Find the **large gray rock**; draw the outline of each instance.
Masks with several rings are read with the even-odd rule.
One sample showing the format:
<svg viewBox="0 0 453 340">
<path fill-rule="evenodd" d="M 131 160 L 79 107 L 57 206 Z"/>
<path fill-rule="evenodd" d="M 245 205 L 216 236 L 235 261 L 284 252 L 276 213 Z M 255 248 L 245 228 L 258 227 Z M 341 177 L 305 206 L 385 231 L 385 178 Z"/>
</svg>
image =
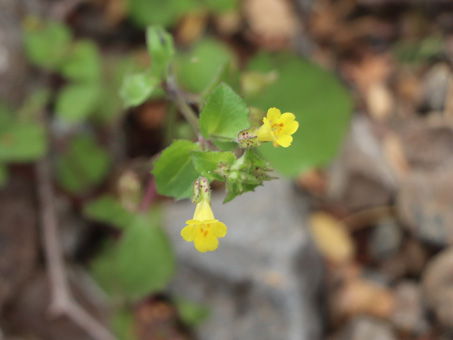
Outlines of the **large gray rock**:
<svg viewBox="0 0 453 340">
<path fill-rule="evenodd" d="M 320 324 L 318 295 L 323 272 L 321 259 L 316 252 L 305 227 L 307 214 L 307 202 L 294 193 L 289 183 L 280 180 L 267 183 L 257 189 L 255 193 L 247 193 L 222 206 L 223 195 L 213 194 L 212 205 L 215 217 L 226 224 L 228 228 L 228 234 L 219 240 L 219 248 L 211 253 L 200 253 L 195 250 L 194 245 L 183 240 L 180 235 L 180 231 L 185 225 L 185 221 L 192 218 L 195 206 L 187 201 L 179 202 L 169 205 L 166 210 L 166 225 L 173 242 L 179 263 L 177 274 L 171 286 L 176 295 L 208 306 L 211 311 L 210 317 L 198 330 L 200 339 L 233 340 L 233 339 L 262 340 L 270 339 L 313 340 L 320 338 Z"/>
</svg>

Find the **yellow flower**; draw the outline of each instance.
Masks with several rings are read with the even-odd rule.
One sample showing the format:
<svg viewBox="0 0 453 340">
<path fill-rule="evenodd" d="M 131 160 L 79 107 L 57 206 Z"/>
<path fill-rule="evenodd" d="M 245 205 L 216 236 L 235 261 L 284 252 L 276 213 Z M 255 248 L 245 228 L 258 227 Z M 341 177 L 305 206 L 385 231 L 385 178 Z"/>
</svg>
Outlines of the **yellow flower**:
<svg viewBox="0 0 453 340">
<path fill-rule="evenodd" d="M 208 199 L 202 199 L 196 206 L 195 212 L 192 220 L 187 220 L 186 222 L 187 226 L 181 230 L 181 235 L 184 240 L 190 242 L 194 241 L 194 246 L 199 252 L 214 251 L 218 246 L 218 240 L 217 238 L 226 236 L 227 231 L 227 227 L 222 223 L 215 219 Z"/>
<path fill-rule="evenodd" d="M 276 148 L 279 144 L 283 147 L 289 147 L 293 139 L 291 135 L 295 133 L 299 127 L 299 123 L 295 119 L 295 115 L 292 113 L 285 113 L 281 114 L 280 110 L 276 108 L 270 108 L 267 113 L 267 117 L 263 118 L 263 124 L 256 132 L 257 140 L 262 142 L 267 141 L 272 141 Z"/>
</svg>

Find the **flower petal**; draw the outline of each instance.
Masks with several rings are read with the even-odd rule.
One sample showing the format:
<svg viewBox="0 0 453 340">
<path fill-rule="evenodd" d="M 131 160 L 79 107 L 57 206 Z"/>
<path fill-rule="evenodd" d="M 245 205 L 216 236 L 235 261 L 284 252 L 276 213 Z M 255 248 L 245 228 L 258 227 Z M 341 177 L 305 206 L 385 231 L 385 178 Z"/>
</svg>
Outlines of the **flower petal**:
<svg viewBox="0 0 453 340">
<path fill-rule="evenodd" d="M 291 113 L 288 112 L 281 115 L 280 122 L 286 125 L 286 124 L 290 123 L 295 120 L 295 115 L 292 113 Z"/>
<path fill-rule="evenodd" d="M 187 226 L 181 230 L 181 235 L 184 240 L 190 242 L 195 240 L 196 234 L 196 226 L 189 225 Z M 188 220 L 186 223 L 189 222 Z"/>
<path fill-rule="evenodd" d="M 298 130 L 299 124 L 297 121 L 291 121 L 283 126 L 282 131 L 283 134 L 286 134 L 290 135 L 294 133 Z"/>
<path fill-rule="evenodd" d="M 224 223 L 220 222 L 214 223 L 216 224 L 211 225 L 211 230 L 214 236 L 219 237 L 223 237 L 225 236 L 227 232 L 227 228 Z"/>
<path fill-rule="evenodd" d="M 274 107 L 273 108 L 269 108 L 267 112 L 267 119 L 271 121 L 271 122 L 275 122 L 280 119 L 281 115 L 281 111 L 278 109 Z"/>
<path fill-rule="evenodd" d="M 195 212 L 194 213 L 193 220 L 205 221 L 206 220 L 214 220 L 214 216 L 209 201 L 205 199 L 202 199 L 196 206 Z"/>
<path fill-rule="evenodd" d="M 202 234 L 198 234 L 196 238 L 194 244 L 196 249 L 200 252 L 212 251 L 216 249 L 218 246 L 218 241 L 216 237 L 211 233 L 207 233 L 206 235 Z"/>
<path fill-rule="evenodd" d="M 272 141 L 274 137 L 271 129 L 271 125 L 268 119 L 267 118 L 263 118 L 263 122 L 264 124 L 256 131 L 257 139 L 257 140 L 262 142 L 267 141 Z"/>
<path fill-rule="evenodd" d="M 283 135 L 278 136 L 277 143 L 283 147 L 289 147 L 291 145 L 293 138 L 292 136 L 285 134 L 281 134 Z"/>
</svg>

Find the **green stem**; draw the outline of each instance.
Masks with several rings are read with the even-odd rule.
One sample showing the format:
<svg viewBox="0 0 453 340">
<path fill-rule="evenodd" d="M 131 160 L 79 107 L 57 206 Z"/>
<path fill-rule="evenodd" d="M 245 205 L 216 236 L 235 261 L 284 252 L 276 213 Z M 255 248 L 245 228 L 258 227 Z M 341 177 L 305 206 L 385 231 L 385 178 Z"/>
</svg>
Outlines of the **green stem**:
<svg viewBox="0 0 453 340">
<path fill-rule="evenodd" d="M 173 73 L 172 73 L 170 68 L 167 80 L 167 87 L 168 95 L 172 98 L 176 105 L 179 110 L 186 120 L 191 126 L 197 136 L 199 136 L 200 132 L 198 122 L 198 118 L 196 114 L 188 104 L 182 92 L 177 85 L 176 80 Z"/>
</svg>

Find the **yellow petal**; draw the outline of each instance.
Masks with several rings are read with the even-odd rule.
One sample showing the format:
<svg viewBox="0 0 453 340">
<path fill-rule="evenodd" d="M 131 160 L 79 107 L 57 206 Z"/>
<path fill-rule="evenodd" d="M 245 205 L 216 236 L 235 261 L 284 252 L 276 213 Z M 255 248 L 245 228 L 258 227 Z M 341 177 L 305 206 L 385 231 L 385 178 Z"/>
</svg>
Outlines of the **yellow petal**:
<svg viewBox="0 0 453 340">
<path fill-rule="evenodd" d="M 213 220 L 215 219 L 209 201 L 204 199 L 200 202 L 197 205 L 195 210 L 193 219 L 198 221 Z"/>
<path fill-rule="evenodd" d="M 262 142 L 267 141 L 272 141 L 274 137 L 272 132 L 270 123 L 268 119 L 267 118 L 263 118 L 263 122 L 264 124 L 258 129 L 256 133 L 257 137 L 257 140 Z"/>
<path fill-rule="evenodd" d="M 282 128 L 282 133 L 290 135 L 294 133 L 298 130 L 299 124 L 297 121 L 292 121 L 287 124 L 285 124 Z"/>
<path fill-rule="evenodd" d="M 268 109 L 267 114 L 267 119 L 271 121 L 271 122 L 275 122 L 280 119 L 281 115 L 281 114 L 280 110 L 274 107 L 275 108 L 272 108 Z"/>
<path fill-rule="evenodd" d="M 193 225 L 189 225 L 187 226 L 181 230 L 181 235 L 184 240 L 189 242 L 194 241 L 194 240 L 196 236 L 196 227 L 192 226 Z M 187 222 L 189 222 L 188 220 Z"/>
<path fill-rule="evenodd" d="M 194 244 L 196 249 L 200 252 L 212 251 L 216 249 L 218 246 L 218 241 L 216 237 L 211 233 L 207 233 L 207 235 L 202 234 L 198 234 L 195 240 Z"/>
<path fill-rule="evenodd" d="M 281 122 L 284 124 L 290 123 L 290 122 L 295 120 L 295 115 L 292 113 L 286 112 L 281 115 Z"/>
<path fill-rule="evenodd" d="M 292 142 L 293 138 L 292 136 L 285 134 L 278 136 L 277 143 L 283 147 L 289 147 Z"/>
<path fill-rule="evenodd" d="M 227 232 L 227 228 L 224 223 L 218 222 L 211 226 L 211 230 L 214 236 L 219 237 L 223 237 L 225 236 Z"/>
</svg>

